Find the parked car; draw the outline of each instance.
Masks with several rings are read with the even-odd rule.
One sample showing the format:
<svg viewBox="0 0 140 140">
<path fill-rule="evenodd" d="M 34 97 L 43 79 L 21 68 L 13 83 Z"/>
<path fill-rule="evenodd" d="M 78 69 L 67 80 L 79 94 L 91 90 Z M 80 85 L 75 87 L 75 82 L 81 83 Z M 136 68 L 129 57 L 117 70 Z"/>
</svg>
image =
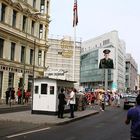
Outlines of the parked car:
<svg viewBox="0 0 140 140">
<path fill-rule="evenodd" d="M 129 107 L 134 107 L 136 104 L 136 97 L 138 97 L 134 95 L 130 95 L 124 98 L 124 107 L 122 108 L 127 109 L 131 108 Z"/>
</svg>

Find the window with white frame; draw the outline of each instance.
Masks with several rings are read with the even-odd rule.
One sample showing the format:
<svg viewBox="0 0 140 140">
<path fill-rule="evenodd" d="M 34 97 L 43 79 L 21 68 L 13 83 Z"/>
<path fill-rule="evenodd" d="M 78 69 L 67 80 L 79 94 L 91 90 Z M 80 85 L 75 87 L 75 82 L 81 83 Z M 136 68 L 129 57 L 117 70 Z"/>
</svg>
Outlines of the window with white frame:
<svg viewBox="0 0 140 140">
<path fill-rule="evenodd" d="M 110 39 L 106 39 L 108 40 L 103 40 L 103 45 L 109 44 L 110 43 Z"/>
<path fill-rule="evenodd" d="M 14 27 L 16 27 L 16 23 L 17 15 L 17 11 L 13 10 L 13 14 L 12 25 Z"/>
<path fill-rule="evenodd" d="M 45 9 L 45 0 L 41 0 L 40 7 L 40 12 L 43 13 L 44 13 Z"/>
<path fill-rule="evenodd" d="M 27 27 L 26 28 L 27 24 L 26 26 L 27 21 L 27 17 L 25 16 L 23 16 L 22 29 L 22 31 L 26 32 L 26 29 Z"/>
<path fill-rule="evenodd" d="M 42 52 L 40 49 L 38 52 L 38 65 L 41 66 L 41 62 Z"/>
<path fill-rule="evenodd" d="M 9 72 L 8 87 L 13 87 L 14 83 L 14 73 Z"/>
<path fill-rule="evenodd" d="M 3 22 L 5 22 L 6 10 L 7 5 L 6 7 L 6 5 L 2 3 L 1 10 L 1 19 L 0 20 Z"/>
<path fill-rule="evenodd" d="M 43 84 L 42 82 L 41 87 L 41 94 L 47 94 L 48 84 Z"/>
<path fill-rule="evenodd" d="M 32 20 L 31 29 L 31 34 L 34 35 L 35 25 L 35 21 Z"/>
<path fill-rule="evenodd" d="M 15 45 L 17 45 L 13 42 L 11 42 L 11 58 L 10 59 L 14 61 L 15 51 Z"/>
<path fill-rule="evenodd" d="M 21 46 L 21 63 L 24 63 L 25 55 L 25 46 Z"/>
<path fill-rule="evenodd" d="M 43 24 L 40 24 L 39 29 L 39 38 L 41 39 L 43 36 Z"/>
<path fill-rule="evenodd" d="M 30 49 L 30 63 L 32 66 L 33 62 L 33 49 Z"/>
<path fill-rule="evenodd" d="M 33 0 L 33 8 L 36 8 L 36 0 Z"/>
<path fill-rule="evenodd" d="M 0 37 L 0 58 L 3 58 L 3 53 L 4 43 L 4 39 L 1 39 Z"/>
</svg>

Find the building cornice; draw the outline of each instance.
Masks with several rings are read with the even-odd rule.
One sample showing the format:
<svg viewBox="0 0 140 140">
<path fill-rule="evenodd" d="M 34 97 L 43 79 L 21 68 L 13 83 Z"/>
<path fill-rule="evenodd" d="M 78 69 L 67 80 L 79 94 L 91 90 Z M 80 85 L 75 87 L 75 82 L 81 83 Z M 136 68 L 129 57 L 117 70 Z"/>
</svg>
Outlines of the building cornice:
<svg viewBox="0 0 140 140">
<path fill-rule="evenodd" d="M 9 5 L 13 4 L 12 0 L 2 0 L 2 2 Z"/>
<path fill-rule="evenodd" d="M 30 37 L 26 38 L 25 35 L 20 35 L 23 33 L 21 32 L 19 33 L 18 29 L 16 32 L 12 30 L 11 31 L 6 29 L 10 29 L 5 27 L 6 28 L 4 28 L 0 26 L 0 36 L 3 38 L 9 38 L 7 37 L 13 38 L 11 39 L 17 41 L 22 40 L 22 43 L 25 44 L 26 44 L 26 40 L 27 41 L 32 44 L 33 44 L 35 39 L 36 39 L 36 44 L 41 47 L 45 47 L 45 49 L 47 45 L 48 46 L 47 42 L 44 40 L 42 40 L 33 36 L 32 37 L 29 33 L 28 36 Z M 43 42 L 44 43 L 39 43 L 39 42 Z"/>
<path fill-rule="evenodd" d="M 13 8 L 14 8 L 19 11 L 23 11 L 23 9 L 20 3 L 15 2 L 15 3 L 12 4 Z"/>
</svg>

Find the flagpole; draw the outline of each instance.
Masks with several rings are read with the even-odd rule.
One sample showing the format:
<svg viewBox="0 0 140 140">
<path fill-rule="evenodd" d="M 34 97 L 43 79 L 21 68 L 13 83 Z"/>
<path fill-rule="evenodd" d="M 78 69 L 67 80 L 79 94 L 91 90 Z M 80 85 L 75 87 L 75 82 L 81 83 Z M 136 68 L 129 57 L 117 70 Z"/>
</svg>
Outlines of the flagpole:
<svg viewBox="0 0 140 140">
<path fill-rule="evenodd" d="M 76 49 L 76 27 L 78 23 L 78 15 L 77 4 L 77 0 L 74 0 L 73 13 L 73 20 L 74 34 L 74 39 L 73 52 L 73 74 L 72 78 L 73 76 L 73 81 L 75 81 L 75 55 L 76 51 L 75 53 Z"/>
<path fill-rule="evenodd" d="M 76 44 L 76 26 L 74 26 L 74 40 L 73 53 L 73 81 L 75 81 L 75 56 Z"/>
</svg>

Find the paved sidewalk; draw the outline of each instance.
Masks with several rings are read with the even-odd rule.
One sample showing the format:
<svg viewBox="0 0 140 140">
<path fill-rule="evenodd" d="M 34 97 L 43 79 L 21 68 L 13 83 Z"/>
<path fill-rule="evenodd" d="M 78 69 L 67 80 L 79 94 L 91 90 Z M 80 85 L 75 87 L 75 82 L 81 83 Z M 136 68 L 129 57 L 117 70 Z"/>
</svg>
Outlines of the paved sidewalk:
<svg viewBox="0 0 140 140">
<path fill-rule="evenodd" d="M 27 104 L 29 105 L 25 104 L 21 105 L 17 104 L 11 105 L 11 108 L 10 105 L 2 104 L 0 104 L 0 121 L 5 121 L 22 122 L 30 123 L 42 125 L 59 125 L 67 123 L 81 119 L 99 113 L 98 109 L 94 109 L 89 107 L 86 108 L 86 110 L 80 111 L 76 111 L 74 112 L 75 116 L 75 118 L 69 118 L 70 114 L 71 113 L 65 113 L 63 119 L 59 118 L 57 118 L 57 115 L 53 115 L 37 114 L 32 114 L 31 111 L 31 103 Z"/>
<path fill-rule="evenodd" d="M 11 112 L 17 112 L 22 111 L 31 110 L 31 104 L 22 104 L 24 105 L 18 104 L 16 104 L 12 105 L 14 104 L 10 105 L 12 106 L 4 104 L 0 104 L 0 114 L 7 113 L 11 113 L 9 112 L 13 113 Z"/>
<path fill-rule="evenodd" d="M 10 113 L 0 114 L 0 121 L 6 121 L 23 122 L 36 124 L 43 125 L 41 124 L 46 125 L 60 125 L 68 123 L 74 121 L 90 116 L 95 114 L 99 113 L 98 111 L 91 109 L 87 109 L 83 111 L 75 111 L 75 118 L 69 118 L 69 113 L 64 114 L 64 118 L 63 119 L 59 118 L 58 119 L 56 115 L 49 115 L 35 114 L 31 114 L 31 109 L 30 111 L 26 111 L 16 112 Z"/>
<path fill-rule="evenodd" d="M 0 104 L 0 109 L 5 108 L 11 108 L 24 106 L 31 106 L 31 103 L 25 104 L 19 104 L 15 103 L 17 104 L 11 104 L 11 107 L 10 104 L 6 105 L 7 104 Z"/>
</svg>

